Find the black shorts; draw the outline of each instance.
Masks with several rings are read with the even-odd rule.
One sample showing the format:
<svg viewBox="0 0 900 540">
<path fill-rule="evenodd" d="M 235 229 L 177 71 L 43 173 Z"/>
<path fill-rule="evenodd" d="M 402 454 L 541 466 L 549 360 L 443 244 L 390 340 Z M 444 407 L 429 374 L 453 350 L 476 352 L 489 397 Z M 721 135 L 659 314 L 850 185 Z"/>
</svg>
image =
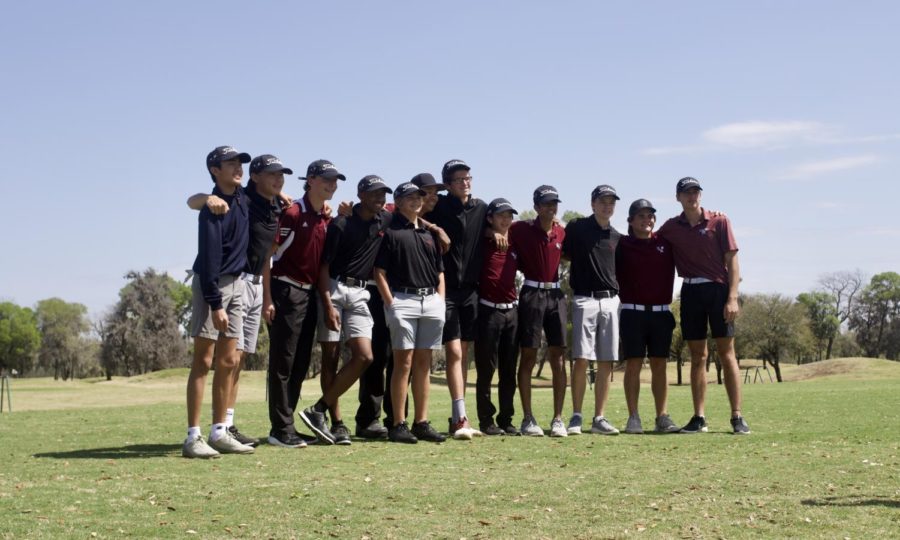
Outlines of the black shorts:
<svg viewBox="0 0 900 540">
<path fill-rule="evenodd" d="M 541 345 L 542 329 L 545 335 L 548 346 L 566 347 L 567 313 L 566 298 L 561 289 L 539 289 L 525 286 L 520 290 L 518 315 L 520 347 L 539 348 Z"/>
<path fill-rule="evenodd" d="M 477 289 L 464 287 L 459 289 L 447 289 L 445 301 L 446 305 L 446 312 L 442 338 L 442 344 L 457 339 L 470 342 L 475 340 L 478 303 Z"/>
<path fill-rule="evenodd" d="M 665 358 L 669 357 L 675 321 L 673 314 L 669 311 L 640 311 L 628 309 L 622 309 L 620 313 L 620 336 L 625 358 Z"/>
<path fill-rule="evenodd" d="M 703 283 L 701 284 L 683 284 L 681 291 L 680 311 L 682 332 L 684 340 L 703 340 L 707 338 L 707 330 L 708 326 L 713 338 L 731 337 L 735 335 L 734 323 L 726 323 L 724 317 L 724 309 L 728 295 L 728 286 L 720 283 Z"/>
</svg>

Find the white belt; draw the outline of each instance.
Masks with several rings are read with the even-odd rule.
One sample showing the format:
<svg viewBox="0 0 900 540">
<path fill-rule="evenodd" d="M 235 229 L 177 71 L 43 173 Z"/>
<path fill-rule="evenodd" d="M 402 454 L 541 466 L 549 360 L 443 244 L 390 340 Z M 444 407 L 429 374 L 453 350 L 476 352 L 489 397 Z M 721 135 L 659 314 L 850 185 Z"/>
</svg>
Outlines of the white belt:
<svg viewBox="0 0 900 540">
<path fill-rule="evenodd" d="M 249 281 L 254 284 L 261 284 L 261 276 L 248 273 L 242 272 L 239 278 L 244 280 Z"/>
<path fill-rule="evenodd" d="M 692 278 L 684 278 L 682 283 L 689 284 L 698 284 L 711 283 L 714 281 L 708 278 L 698 277 L 694 277 Z"/>
<path fill-rule="evenodd" d="M 518 303 L 515 301 L 511 303 L 494 303 L 484 299 L 479 299 L 479 303 L 495 309 L 511 309 L 516 307 Z"/>
<path fill-rule="evenodd" d="M 305 283 L 301 283 L 286 276 L 275 276 L 274 279 L 287 283 L 295 287 L 299 288 L 303 290 L 311 290 L 313 286 L 310 284 Z"/>
<path fill-rule="evenodd" d="M 531 280 L 524 280 L 524 285 L 527 286 L 540 289 L 556 289 L 560 288 L 559 282 L 539 282 Z"/>
<path fill-rule="evenodd" d="M 655 305 L 633 304 L 623 303 L 621 305 L 621 309 L 626 309 L 630 310 L 643 311 L 662 312 L 669 311 L 670 309 L 669 305 Z"/>
</svg>

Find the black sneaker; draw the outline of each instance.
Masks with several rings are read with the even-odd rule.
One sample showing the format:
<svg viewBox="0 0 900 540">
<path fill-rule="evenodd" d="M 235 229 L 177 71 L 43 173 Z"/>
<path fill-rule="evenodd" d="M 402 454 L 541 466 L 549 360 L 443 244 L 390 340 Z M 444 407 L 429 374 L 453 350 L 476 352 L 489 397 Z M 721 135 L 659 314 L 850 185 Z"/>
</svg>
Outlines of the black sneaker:
<svg viewBox="0 0 900 540">
<path fill-rule="evenodd" d="M 516 436 L 521 435 L 519 429 L 512 424 L 501 427 L 505 435 Z"/>
<path fill-rule="evenodd" d="M 244 435 L 245 434 L 240 433 L 236 426 L 234 424 L 227 429 L 235 439 L 242 444 L 256 448 L 259 444 L 259 439 Z"/>
<path fill-rule="evenodd" d="M 388 438 L 393 442 L 412 444 L 416 444 L 418 440 L 410 431 L 406 422 L 401 422 L 401 423 L 389 429 Z"/>
<path fill-rule="evenodd" d="M 299 415 L 304 424 L 314 433 L 320 442 L 331 445 L 335 443 L 334 437 L 328 429 L 324 413 L 316 411 L 314 407 L 310 407 L 301 411 Z"/>
<path fill-rule="evenodd" d="M 736 435 L 746 435 L 751 433 L 750 429 L 748 425 L 742 416 L 731 417 L 731 424 L 733 428 L 733 433 Z"/>
<path fill-rule="evenodd" d="M 493 436 L 502 435 L 505 433 L 504 430 L 499 427 L 495 424 L 491 424 L 484 426 L 480 426 L 480 429 L 484 435 L 489 436 Z"/>
<path fill-rule="evenodd" d="M 351 445 L 350 432 L 346 425 L 342 422 L 332 423 L 331 432 L 334 436 L 335 444 L 338 445 Z"/>
<path fill-rule="evenodd" d="M 411 430 L 413 435 L 422 440 L 427 441 L 440 443 L 445 441 L 446 437 L 435 430 L 431 425 L 429 421 L 425 420 L 425 421 L 414 423 Z"/>
<path fill-rule="evenodd" d="M 357 424 L 355 431 L 356 436 L 362 438 L 373 440 L 386 438 L 388 434 L 388 428 L 384 426 L 377 420 L 374 420 L 366 426 L 364 426 Z"/>
<path fill-rule="evenodd" d="M 704 416 L 693 415 L 687 425 L 680 429 L 680 433 L 692 434 L 702 432 L 708 432 L 708 427 Z"/>
<path fill-rule="evenodd" d="M 267 441 L 270 445 L 289 448 L 302 448 L 306 446 L 305 441 L 295 433 L 285 435 L 283 434 L 277 434 L 270 432 Z"/>
</svg>

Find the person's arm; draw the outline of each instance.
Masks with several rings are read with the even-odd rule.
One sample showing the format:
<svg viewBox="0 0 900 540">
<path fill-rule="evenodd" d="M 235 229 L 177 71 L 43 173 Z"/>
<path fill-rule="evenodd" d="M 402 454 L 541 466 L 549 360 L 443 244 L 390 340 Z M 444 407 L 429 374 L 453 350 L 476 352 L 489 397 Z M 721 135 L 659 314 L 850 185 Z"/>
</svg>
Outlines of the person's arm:
<svg viewBox="0 0 900 540">
<path fill-rule="evenodd" d="M 422 227 L 431 232 L 438 242 L 442 254 L 446 254 L 449 250 L 451 243 L 451 241 L 449 237 L 443 229 L 435 224 L 425 220 L 421 217 L 417 218 L 421 223 Z"/>
<path fill-rule="evenodd" d="M 437 292 L 444 301 L 445 299 L 445 284 L 444 273 L 440 272 L 438 275 L 438 283 Z"/>
<path fill-rule="evenodd" d="M 348 217 L 352 216 L 353 203 L 348 201 L 340 201 L 338 208 L 338 215 Z"/>
<path fill-rule="evenodd" d="M 263 307 L 262 314 L 264 319 L 270 324 L 274 321 L 275 313 L 275 308 L 272 301 L 271 290 L 271 257 L 275 252 L 277 246 L 273 245 L 265 264 L 263 266 L 262 276 L 263 290 Z"/>
<path fill-rule="evenodd" d="M 340 318 L 334 307 L 330 294 L 330 264 L 326 262 L 321 264 L 319 276 L 317 282 L 317 286 L 323 309 L 323 315 L 325 324 L 328 329 L 332 331 L 340 331 Z"/>
<path fill-rule="evenodd" d="M 739 294 L 738 289 L 741 278 L 737 251 L 729 251 L 725 253 L 724 260 L 728 275 L 728 295 L 724 310 L 724 317 L 726 322 L 733 322 L 739 314 L 740 309 L 738 300 Z"/>
<path fill-rule="evenodd" d="M 211 194 L 198 193 L 189 197 L 186 204 L 193 210 L 201 210 L 204 206 L 208 207 L 212 214 L 217 215 L 222 215 L 228 212 L 229 204 L 219 197 Z"/>
<path fill-rule="evenodd" d="M 278 192 L 277 197 L 279 204 L 283 209 L 289 207 L 293 204 L 293 199 L 288 195 L 283 192 Z"/>
<path fill-rule="evenodd" d="M 373 271 L 375 282 L 382 299 L 385 306 L 390 306 L 393 302 L 393 298 L 386 276 L 386 271 L 381 268 L 375 267 Z"/>
<path fill-rule="evenodd" d="M 221 218 L 207 214 L 200 215 L 198 250 L 200 263 L 198 271 L 200 285 L 204 300 L 210 308 L 214 328 L 221 332 L 227 331 L 228 319 L 223 306 L 223 296 L 218 284 L 222 258 L 222 243 Z"/>
</svg>

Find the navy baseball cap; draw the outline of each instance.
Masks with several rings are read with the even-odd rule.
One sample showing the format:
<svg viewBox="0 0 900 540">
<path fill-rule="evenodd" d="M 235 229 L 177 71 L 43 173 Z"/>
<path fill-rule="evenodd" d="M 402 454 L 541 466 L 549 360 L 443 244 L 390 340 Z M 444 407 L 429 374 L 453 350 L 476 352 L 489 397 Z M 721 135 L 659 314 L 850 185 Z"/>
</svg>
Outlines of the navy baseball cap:
<svg viewBox="0 0 900 540">
<path fill-rule="evenodd" d="M 592 192 L 591 199 L 592 201 L 598 198 L 606 196 L 613 196 L 616 200 L 620 200 L 617 194 L 615 189 L 611 186 L 603 184 L 596 187 Z"/>
<path fill-rule="evenodd" d="M 323 159 L 319 159 L 309 164 L 306 175 L 307 176 L 299 178 L 306 180 L 310 177 L 316 176 L 330 179 L 333 178 L 337 178 L 341 180 L 346 180 L 346 176 L 345 176 L 339 172 L 332 162 Z"/>
<path fill-rule="evenodd" d="M 367 175 L 358 182 L 358 192 L 368 192 L 380 190 L 384 190 L 388 193 L 394 193 L 385 183 L 382 178 L 376 175 Z"/>
<path fill-rule="evenodd" d="M 458 159 L 452 159 L 445 163 L 442 169 L 442 180 L 445 182 L 449 181 L 452 174 L 454 172 L 457 170 L 464 170 L 468 171 L 472 169 L 463 161 Z"/>
<path fill-rule="evenodd" d="M 424 196 L 426 193 L 420 188 L 415 184 L 411 182 L 405 182 L 396 187 L 393 193 L 395 200 L 417 193 Z"/>
<path fill-rule="evenodd" d="M 206 162 L 207 168 L 215 167 L 219 167 L 222 161 L 238 158 L 241 163 L 247 163 L 251 161 L 251 156 L 246 153 L 241 153 L 231 146 L 219 146 L 214 149 L 207 155 Z"/>
<path fill-rule="evenodd" d="M 501 212 L 510 211 L 514 214 L 518 214 L 517 210 L 515 209 L 507 199 L 503 198 L 496 198 L 489 203 L 487 210 L 487 214 L 490 215 Z"/>
<path fill-rule="evenodd" d="M 267 154 L 266 154 L 255 157 L 250 163 L 250 174 L 256 174 L 266 172 L 280 172 L 285 174 L 292 175 L 293 173 L 292 169 L 285 167 L 279 158 L 273 155 Z"/>
<path fill-rule="evenodd" d="M 434 177 L 429 173 L 426 172 L 418 174 L 411 179 L 411 182 L 422 188 L 433 186 L 437 186 L 438 191 L 446 190 L 448 189 L 446 185 L 442 183 L 437 183 Z"/>
<path fill-rule="evenodd" d="M 629 218 L 633 217 L 642 210 L 648 209 L 655 214 L 656 210 L 652 205 L 650 201 L 646 199 L 637 199 L 630 205 L 628 214 Z"/>
<path fill-rule="evenodd" d="M 676 193 L 680 193 L 694 188 L 698 189 L 702 191 L 702 188 L 698 180 L 692 177 L 684 177 L 677 182 L 676 189 Z"/>
<path fill-rule="evenodd" d="M 533 200 L 535 204 L 555 202 L 562 202 L 558 196 L 558 192 L 555 187 L 548 185 L 541 185 L 533 192 Z"/>
</svg>

